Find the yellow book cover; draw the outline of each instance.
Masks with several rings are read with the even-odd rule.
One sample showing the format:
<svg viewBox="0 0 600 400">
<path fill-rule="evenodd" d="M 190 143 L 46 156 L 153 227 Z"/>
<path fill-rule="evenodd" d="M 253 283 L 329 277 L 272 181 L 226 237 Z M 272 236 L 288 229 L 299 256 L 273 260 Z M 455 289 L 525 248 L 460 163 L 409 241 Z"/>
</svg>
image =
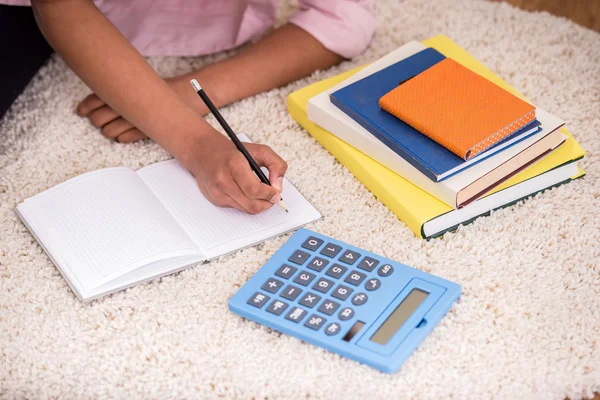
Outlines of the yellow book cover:
<svg viewBox="0 0 600 400">
<path fill-rule="evenodd" d="M 307 103 L 310 98 L 343 81 L 362 68 L 358 68 L 316 83 L 292 93 L 288 96 L 288 109 L 291 115 L 318 141 L 344 165 L 379 199 L 418 236 L 424 238 L 429 237 L 423 231 L 423 224 L 455 210 L 331 134 L 309 120 L 307 116 Z M 569 162 L 583 157 L 585 151 L 563 127 L 562 132 L 569 136 L 566 142 L 550 155 L 508 180 L 491 192 L 487 196 L 537 176 Z M 473 71 L 512 93 L 522 98 L 518 92 L 446 36 L 440 35 L 422 42 L 426 46 L 431 47 L 448 57 L 453 59 Z M 574 179 L 584 175 L 581 169 L 570 178 Z"/>
</svg>

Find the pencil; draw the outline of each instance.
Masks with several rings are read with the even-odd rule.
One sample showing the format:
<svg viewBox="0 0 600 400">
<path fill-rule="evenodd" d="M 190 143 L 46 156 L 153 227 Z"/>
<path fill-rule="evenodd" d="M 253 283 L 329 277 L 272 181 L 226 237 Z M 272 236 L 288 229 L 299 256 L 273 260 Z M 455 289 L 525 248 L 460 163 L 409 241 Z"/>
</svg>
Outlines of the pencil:
<svg viewBox="0 0 600 400">
<path fill-rule="evenodd" d="M 272 186 L 268 178 L 264 174 L 256 162 L 249 153 L 237 136 L 212 102 L 195 78 L 190 81 L 191 85 L 228 135 L 238 150 L 242 153 L 249 163 L 253 171 L 262 182 L 267 185 Z M 278 204 L 287 212 L 290 212 L 282 198 Z"/>
</svg>

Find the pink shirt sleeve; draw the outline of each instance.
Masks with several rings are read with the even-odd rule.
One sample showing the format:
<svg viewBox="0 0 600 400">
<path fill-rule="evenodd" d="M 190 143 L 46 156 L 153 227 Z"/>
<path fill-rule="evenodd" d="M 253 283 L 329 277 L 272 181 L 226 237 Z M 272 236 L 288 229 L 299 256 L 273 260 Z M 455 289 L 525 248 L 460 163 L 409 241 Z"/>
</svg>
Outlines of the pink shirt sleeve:
<svg viewBox="0 0 600 400">
<path fill-rule="evenodd" d="M 371 9 L 373 0 L 300 0 L 299 8 L 295 15 L 289 21 L 302 28 L 313 36 L 329 50 L 346 58 L 351 58 L 362 53 L 370 45 L 375 28 L 375 19 Z"/>
</svg>

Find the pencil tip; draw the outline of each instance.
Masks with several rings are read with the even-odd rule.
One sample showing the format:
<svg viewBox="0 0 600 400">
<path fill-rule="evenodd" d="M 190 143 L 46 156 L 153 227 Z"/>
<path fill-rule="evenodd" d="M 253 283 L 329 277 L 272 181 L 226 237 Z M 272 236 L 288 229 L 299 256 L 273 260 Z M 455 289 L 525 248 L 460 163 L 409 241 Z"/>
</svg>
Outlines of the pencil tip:
<svg viewBox="0 0 600 400">
<path fill-rule="evenodd" d="M 193 87 L 196 92 L 200 91 L 202 89 L 200 85 L 195 78 L 190 81 L 191 86 Z"/>
<path fill-rule="evenodd" d="M 282 200 L 277 204 L 279 204 L 281 208 L 282 208 L 287 212 L 285 213 L 289 213 L 289 210 L 287 206 L 283 200 Z"/>
</svg>

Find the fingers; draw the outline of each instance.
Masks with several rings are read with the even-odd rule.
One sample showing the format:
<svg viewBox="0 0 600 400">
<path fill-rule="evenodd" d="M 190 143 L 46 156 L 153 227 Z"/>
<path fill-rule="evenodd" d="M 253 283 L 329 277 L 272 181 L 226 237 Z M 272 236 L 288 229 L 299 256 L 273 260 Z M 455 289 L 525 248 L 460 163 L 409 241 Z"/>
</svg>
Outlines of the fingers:
<svg viewBox="0 0 600 400">
<path fill-rule="evenodd" d="M 268 146 L 264 145 L 256 145 L 252 147 L 252 155 L 259 165 L 264 166 L 269 170 L 269 179 L 272 185 L 280 192 L 282 191 L 283 177 L 288 168 L 287 163 Z"/>
<path fill-rule="evenodd" d="M 274 204 L 280 202 L 281 198 L 277 189 L 261 182 L 252 170 L 249 164 L 243 155 L 240 152 L 238 157 L 232 157 L 230 164 L 230 169 L 234 180 L 245 196 L 251 200 L 265 200 Z"/>
<path fill-rule="evenodd" d="M 147 136 L 140 131 L 136 128 L 133 128 L 117 136 L 115 140 L 120 143 L 130 143 L 135 142 L 141 140 L 147 139 Z"/>
<path fill-rule="evenodd" d="M 103 126 L 101 129 L 102 134 L 108 138 L 112 139 L 116 139 L 120 135 L 134 128 L 136 128 L 123 118 L 118 118 Z"/>
<path fill-rule="evenodd" d="M 90 112 L 87 116 L 90 120 L 90 121 L 95 127 L 100 128 L 113 121 L 121 116 L 107 106 L 103 106 L 99 108 Z"/>
<path fill-rule="evenodd" d="M 217 205 L 228 205 L 250 214 L 257 214 L 271 207 L 274 204 L 264 199 L 251 199 L 244 193 L 231 173 L 231 171 L 223 170 L 215 175 L 208 188 L 208 192 L 211 202 Z M 253 179 L 260 185 L 268 186 L 263 184 L 254 175 Z"/>
<path fill-rule="evenodd" d="M 91 94 L 85 98 L 77 107 L 76 111 L 79 116 L 87 116 L 91 112 L 105 105 L 104 101 L 101 100 L 96 94 Z"/>
</svg>

